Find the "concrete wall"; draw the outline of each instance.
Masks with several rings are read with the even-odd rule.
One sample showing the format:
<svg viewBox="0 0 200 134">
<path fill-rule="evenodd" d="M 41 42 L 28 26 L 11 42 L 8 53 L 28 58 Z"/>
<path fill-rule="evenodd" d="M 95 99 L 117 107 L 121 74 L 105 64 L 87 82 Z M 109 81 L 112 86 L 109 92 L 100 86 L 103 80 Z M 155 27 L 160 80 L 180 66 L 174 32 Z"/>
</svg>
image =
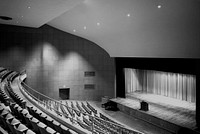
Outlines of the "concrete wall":
<svg viewBox="0 0 200 134">
<path fill-rule="evenodd" d="M 89 41 L 84 39 L 61 31 L 51 27 L 47 25 L 45 25 L 37 29 L 31 28 L 11 26 L 4 25 L 0 25 L 0 66 L 17 71 L 21 71 L 25 69 L 27 73 L 28 77 L 26 81 L 28 85 L 42 93 L 47 95 L 55 99 L 59 99 L 59 88 L 68 87 L 70 88 L 70 99 L 85 100 L 99 100 L 103 96 L 107 96 L 114 97 L 114 81 L 115 71 L 114 58 L 110 58 L 110 56 L 101 48 L 95 44 Z M 95 76 L 91 77 L 85 77 L 84 74 L 85 71 L 95 71 Z M 95 89 L 84 89 L 84 84 L 95 84 Z"/>
</svg>

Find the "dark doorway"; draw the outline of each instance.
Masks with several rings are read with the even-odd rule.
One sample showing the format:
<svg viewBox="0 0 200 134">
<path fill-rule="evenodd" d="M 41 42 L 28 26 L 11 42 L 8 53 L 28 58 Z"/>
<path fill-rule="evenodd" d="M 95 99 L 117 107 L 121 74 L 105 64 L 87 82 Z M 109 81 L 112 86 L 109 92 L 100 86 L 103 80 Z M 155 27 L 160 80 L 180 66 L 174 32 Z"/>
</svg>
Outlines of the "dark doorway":
<svg viewBox="0 0 200 134">
<path fill-rule="evenodd" d="M 59 88 L 59 96 L 61 100 L 67 100 L 71 97 L 68 96 L 70 96 L 69 92 L 70 94 L 70 88 Z"/>
</svg>

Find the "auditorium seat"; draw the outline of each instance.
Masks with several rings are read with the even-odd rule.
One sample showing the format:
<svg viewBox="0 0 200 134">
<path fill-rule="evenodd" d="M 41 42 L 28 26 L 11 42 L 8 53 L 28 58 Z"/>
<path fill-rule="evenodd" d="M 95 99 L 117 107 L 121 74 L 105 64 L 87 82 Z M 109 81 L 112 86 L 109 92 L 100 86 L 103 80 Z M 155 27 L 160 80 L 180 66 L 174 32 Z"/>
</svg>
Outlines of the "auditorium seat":
<svg viewBox="0 0 200 134">
<path fill-rule="evenodd" d="M 14 105 L 19 105 L 13 102 L 11 103 L 9 104 L 11 105 L 9 105 L 12 113 L 15 114 L 16 112 L 14 107 L 16 106 Z"/>
<path fill-rule="evenodd" d="M 33 116 L 41 121 L 40 115 L 43 113 L 38 109 L 33 113 Z"/>
<path fill-rule="evenodd" d="M 68 105 L 67 101 L 65 101 L 66 105 L 67 106 L 65 106 L 67 110 L 71 116 L 71 117 L 75 117 L 75 114 L 74 114 L 72 109 L 68 107 Z"/>
<path fill-rule="evenodd" d="M 10 118 L 12 119 L 7 119 L 6 121 L 8 125 L 8 126 L 13 134 L 16 134 L 16 132 L 14 128 L 14 126 L 21 123 L 18 119 L 14 118 Z"/>
<path fill-rule="evenodd" d="M 25 115 L 29 113 L 27 109 L 23 109 L 21 112 L 21 114 L 25 116 Z"/>
<path fill-rule="evenodd" d="M 60 123 L 55 120 L 54 119 L 52 123 L 53 125 L 52 129 L 53 127 L 57 132 L 61 133 L 60 125 L 62 125 Z"/>
<path fill-rule="evenodd" d="M 80 115 L 80 111 L 77 110 L 72 101 L 71 103 L 71 107 L 75 110 L 73 110 L 76 114 L 76 115 L 80 117 L 81 113 Z"/>
<path fill-rule="evenodd" d="M 34 117 L 30 119 L 31 124 L 34 131 L 35 132 L 38 134 L 39 133 L 40 133 L 39 129 L 37 125 L 40 121 Z"/>
<path fill-rule="evenodd" d="M 0 103 L 0 114 L 4 111 L 6 106 L 2 103 Z"/>
<path fill-rule="evenodd" d="M 62 134 L 71 134 L 70 130 L 66 127 L 64 125 L 60 125 L 61 131 L 62 129 Z"/>
<path fill-rule="evenodd" d="M 10 113 L 10 111 L 4 109 L 1 113 L 0 116 L 4 118 L 4 116 Z"/>
<path fill-rule="evenodd" d="M 16 134 L 23 134 L 24 130 L 25 131 L 29 129 L 24 125 L 20 123 L 21 124 L 14 125 L 14 129 L 16 132 Z"/>
<path fill-rule="evenodd" d="M 58 133 L 53 129 L 49 127 L 45 124 L 41 122 L 40 121 L 37 125 L 40 131 L 40 134 L 60 134 Z"/>
<path fill-rule="evenodd" d="M 11 85 L 10 80 L 6 86 L 5 86 L 8 92 L 14 101 L 18 104 L 23 108 L 25 108 L 26 102 L 25 100 L 18 96 L 19 95 L 15 93 L 12 89 L 10 85 L 10 83 Z"/>
<path fill-rule="evenodd" d="M 78 109 L 80 111 L 85 115 L 86 112 L 85 111 L 79 104 L 76 100 L 76 106 Z"/>
<path fill-rule="evenodd" d="M 87 107 L 95 114 L 97 114 L 97 110 L 90 105 L 89 102 L 85 102 L 87 103 Z"/>
<path fill-rule="evenodd" d="M 40 134 L 46 134 L 46 130 L 45 130 L 47 127 L 47 125 L 41 122 L 40 122 L 38 123 L 37 124 L 38 129 L 39 127 Z"/>
<path fill-rule="evenodd" d="M 26 123 L 25 115 L 30 113 L 25 109 L 24 109 L 20 111 L 18 111 L 19 118 L 21 119 L 22 123 Z"/>
<path fill-rule="evenodd" d="M 34 120 L 32 117 L 31 122 L 33 127 L 37 127 L 35 126 L 39 124 L 37 123 L 41 123 L 38 125 L 44 126 L 43 124 L 47 125 L 45 126 L 48 127 L 49 131 L 51 129 L 55 131 L 54 128 L 55 130 L 55 124 L 53 123 L 57 121 L 53 120 L 52 122 L 48 121 L 52 118 L 49 117 L 47 121 L 47 119 L 48 115 L 47 115 L 36 107 L 32 106 L 34 107 L 31 107 L 29 106 L 31 110 L 30 110 L 33 116 L 34 116 Z M 38 120 L 35 120 L 36 119 Z"/>
<path fill-rule="evenodd" d="M 41 122 L 45 123 L 46 124 L 47 124 L 47 120 L 45 119 L 49 116 L 47 115 L 43 112 L 39 115 L 39 117 Z"/>
<path fill-rule="evenodd" d="M 84 129 L 89 130 L 87 131 L 91 131 L 91 126 L 89 126 L 83 122 L 81 121 L 82 120 L 77 117 L 76 120 L 77 118 L 77 123 Z"/>
<path fill-rule="evenodd" d="M 47 127 L 46 130 L 47 133 L 45 134 L 59 134 L 61 133 L 57 132 L 53 129 L 49 127 Z"/>
<path fill-rule="evenodd" d="M 24 134 L 36 134 L 36 133 L 29 129 L 25 131 L 24 130 Z"/>
<path fill-rule="evenodd" d="M 69 116 L 67 112 L 63 106 L 63 103 L 62 105 L 61 103 L 60 108 L 65 118 L 69 118 L 67 117 Z"/>
<path fill-rule="evenodd" d="M 85 119 L 87 118 L 83 116 L 83 122 L 85 122 L 88 126 L 92 126 L 92 122 L 91 122 L 87 119 Z"/>
<path fill-rule="evenodd" d="M 31 111 L 33 107 L 33 105 L 27 104 L 26 105 L 26 109 L 30 112 L 28 113 L 32 114 Z"/>
<path fill-rule="evenodd" d="M 26 124 L 29 128 L 33 128 L 32 127 L 30 120 L 34 117 L 28 113 L 28 115 L 27 113 L 24 117 L 26 122 Z"/>
<path fill-rule="evenodd" d="M 18 117 L 20 117 L 19 112 L 20 111 L 24 110 L 17 104 L 14 105 L 10 105 L 11 110 L 14 115 Z"/>
<path fill-rule="evenodd" d="M 52 128 L 54 127 L 53 123 L 54 119 L 49 116 L 47 116 L 46 121 L 48 126 Z"/>
<path fill-rule="evenodd" d="M 6 102 L 9 102 L 7 106 L 10 106 L 11 114 L 4 112 L 3 108 L 0 106 L 1 120 L 5 121 L 6 119 L 6 124 L 12 125 L 10 124 L 14 123 L 13 128 L 15 127 L 17 134 L 25 133 L 23 134 L 35 134 L 33 133 L 40 134 L 70 134 L 70 129 L 65 126 L 61 124 L 46 114 L 39 108 L 40 106 L 45 107 L 49 110 L 52 109 L 51 112 L 55 112 L 58 115 L 64 115 L 67 119 L 70 118 L 71 123 L 73 119 L 73 123 L 77 121 L 76 123 L 71 125 L 77 125 L 77 122 L 82 128 L 92 132 L 92 124 L 95 129 L 94 134 L 112 133 L 113 134 L 126 134 L 130 133 L 131 134 L 135 132 L 129 130 L 125 128 L 121 128 L 116 125 L 105 122 L 106 121 L 116 123 L 111 119 L 107 117 L 98 111 L 88 102 L 79 102 L 71 101 L 71 105 L 69 107 L 67 100 L 65 105 L 63 105 L 57 101 L 48 100 L 41 100 L 39 101 L 33 97 L 29 96 L 36 105 L 32 105 L 22 98 L 13 90 L 11 86 L 13 78 L 18 73 L 8 70 L 3 73 L 0 73 L 1 77 L 4 77 L 5 86 L 11 98 L 6 94 L 2 85 L 0 92 L 0 98 L 2 98 L 6 105 Z M 16 115 L 15 119 L 12 115 Z M 16 124 L 20 122 L 20 125 Z M 16 121 L 18 118 L 19 122 Z M 22 87 L 22 92 L 24 90 Z M 14 101 L 17 103 L 15 105 Z M 91 122 L 94 121 L 94 124 Z M 90 117 L 90 115 L 94 117 Z M 95 117 L 95 119 L 91 119 Z M 33 131 L 29 130 L 32 129 Z M 14 131 L 12 130 L 14 134 Z"/>
<path fill-rule="evenodd" d="M 5 119 L 6 120 L 12 118 L 14 118 L 14 116 L 10 113 L 3 115 Z"/>
<path fill-rule="evenodd" d="M 1 124 L 4 129 L 8 129 L 6 121 L 6 116 L 8 115 L 7 120 L 8 119 L 10 119 L 8 117 L 12 117 L 11 118 L 14 116 L 10 116 L 10 115 L 9 111 L 5 110 L 1 113 L 0 117 L 1 123 Z"/>
</svg>

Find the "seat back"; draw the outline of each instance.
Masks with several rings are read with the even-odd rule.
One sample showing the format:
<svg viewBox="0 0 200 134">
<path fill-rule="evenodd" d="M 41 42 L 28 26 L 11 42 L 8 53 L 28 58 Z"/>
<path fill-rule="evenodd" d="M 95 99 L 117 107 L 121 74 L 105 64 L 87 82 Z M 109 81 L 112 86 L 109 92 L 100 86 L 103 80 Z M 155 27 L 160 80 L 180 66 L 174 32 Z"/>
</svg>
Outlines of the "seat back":
<svg viewBox="0 0 200 134">
<path fill-rule="evenodd" d="M 25 134 L 36 134 L 36 133 L 29 129 L 28 129 Z"/>
<path fill-rule="evenodd" d="M 33 117 L 33 118 L 30 119 L 30 122 L 34 132 L 39 133 L 40 133 L 39 129 L 37 125 L 40 121 L 37 119 Z"/>
<path fill-rule="evenodd" d="M 7 120 L 6 121 L 9 128 L 12 133 L 12 134 L 16 134 L 16 132 L 14 126 L 20 124 L 21 123 L 18 119 L 14 118 L 11 118 Z"/>
<path fill-rule="evenodd" d="M 17 134 L 24 134 L 24 130 L 25 131 L 29 129 L 23 124 L 18 124 L 14 126 L 14 130 L 15 129 Z"/>
<path fill-rule="evenodd" d="M 41 134 L 48 134 L 46 130 L 47 126 L 47 125 L 41 122 L 40 121 L 37 125 Z"/>
</svg>

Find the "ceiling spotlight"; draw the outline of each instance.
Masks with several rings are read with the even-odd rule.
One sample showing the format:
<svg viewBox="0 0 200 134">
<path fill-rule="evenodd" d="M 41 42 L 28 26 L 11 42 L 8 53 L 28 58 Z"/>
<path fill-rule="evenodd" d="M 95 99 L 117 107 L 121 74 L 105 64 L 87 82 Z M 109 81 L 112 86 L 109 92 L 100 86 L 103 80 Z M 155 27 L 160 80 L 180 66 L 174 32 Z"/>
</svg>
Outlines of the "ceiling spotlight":
<svg viewBox="0 0 200 134">
<path fill-rule="evenodd" d="M 84 26 L 84 30 L 86 30 L 86 26 Z"/>
<path fill-rule="evenodd" d="M 25 16 L 22 15 L 21 17 L 23 18 Z"/>
<path fill-rule="evenodd" d="M 32 7 L 28 6 L 29 9 Z"/>
<path fill-rule="evenodd" d="M 161 5 L 156 6 L 159 8 L 161 8 Z"/>
<path fill-rule="evenodd" d="M 101 25 L 99 24 L 101 23 L 97 23 L 97 26 Z"/>
<path fill-rule="evenodd" d="M 75 28 L 73 31 L 74 32 L 76 32 Z"/>
<path fill-rule="evenodd" d="M 127 14 L 127 17 L 130 17 L 130 14 Z"/>
</svg>

